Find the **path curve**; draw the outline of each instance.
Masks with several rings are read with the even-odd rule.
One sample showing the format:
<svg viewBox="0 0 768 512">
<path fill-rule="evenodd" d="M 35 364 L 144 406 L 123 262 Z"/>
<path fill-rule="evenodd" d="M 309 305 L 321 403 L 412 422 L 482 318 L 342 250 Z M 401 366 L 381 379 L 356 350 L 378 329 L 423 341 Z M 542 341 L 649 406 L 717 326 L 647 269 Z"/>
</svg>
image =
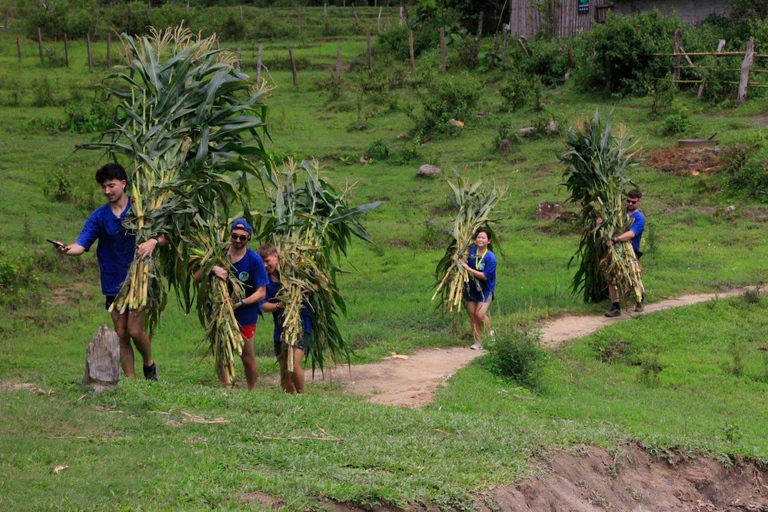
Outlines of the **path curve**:
<svg viewBox="0 0 768 512">
<path fill-rule="evenodd" d="M 445 349 L 427 349 L 418 351 L 408 356 L 393 355 L 378 363 L 337 367 L 324 375 L 316 374 L 314 383 L 340 383 L 344 393 L 366 396 L 368 401 L 378 404 L 414 408 L 432 403 L 437 390 L 445 385 L 454 373 L 470 364 L 472 360 L 486 353 L 482 350 L 478 351 L 460 347 Z M 733 297 L 755 287 L 743 287 L 721 293 L 707 294 L 691 294 L 646 305 L 644 313 L 625 313 L 619 318 L 607 318 L 603 316 L 578 316 L 568 315 L 552 319 L 542 324 L 542 347 L 556 349 L 570 340 L 586 336 L 606 326 L 638 316 L 673 308 L 690 305 L 715 299 Z"/>
</svg>

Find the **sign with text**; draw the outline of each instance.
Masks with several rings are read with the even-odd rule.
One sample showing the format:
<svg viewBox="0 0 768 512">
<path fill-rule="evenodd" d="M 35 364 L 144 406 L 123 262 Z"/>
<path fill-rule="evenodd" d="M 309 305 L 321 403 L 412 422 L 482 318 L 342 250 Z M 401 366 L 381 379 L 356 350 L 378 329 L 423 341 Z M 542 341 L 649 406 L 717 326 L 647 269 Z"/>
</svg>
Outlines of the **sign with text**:
<svg viewBox="0 0 768 512">
<path fill-rule="evenodd" d="M 588 14 L 589 12 L 589 0 L 578 0 L 578 7 L 577 12 L 580 14 Z"/>
</svg>

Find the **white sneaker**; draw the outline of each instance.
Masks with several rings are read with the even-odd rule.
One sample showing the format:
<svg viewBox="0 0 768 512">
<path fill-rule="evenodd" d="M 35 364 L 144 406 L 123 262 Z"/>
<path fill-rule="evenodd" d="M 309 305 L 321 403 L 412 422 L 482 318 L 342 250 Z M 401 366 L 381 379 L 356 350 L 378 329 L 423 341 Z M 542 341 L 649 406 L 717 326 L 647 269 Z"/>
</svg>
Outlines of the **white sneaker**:
<svg viewBox="0 0 768 512">
<path fill-rule="evenodd" d="M 481 343 L 477 342 L 476 342 L 472 345 L 471 345 L 470 349 L 475 350 L 482 350 L 483 347 L 482 347 Z"/>
</svg>

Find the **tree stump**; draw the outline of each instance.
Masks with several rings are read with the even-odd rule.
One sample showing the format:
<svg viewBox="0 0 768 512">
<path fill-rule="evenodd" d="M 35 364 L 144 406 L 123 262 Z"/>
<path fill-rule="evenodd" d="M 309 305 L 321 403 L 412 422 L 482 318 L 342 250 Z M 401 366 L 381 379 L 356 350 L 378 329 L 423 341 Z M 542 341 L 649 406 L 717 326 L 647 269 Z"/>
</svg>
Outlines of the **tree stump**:
<svg viewBox="0 0 768 512">
<path fill-rule="evenodd" d="M 85 372 L 82 383 L 85 386 L 91 386 L 96 390 L 107 388 L 117 384 L 120 377 L 120 367 L 119 363 L 120 345 L 117 334 L 109 329 L 106 324 L 102 324 L 87 347 Z"/>
</svg>

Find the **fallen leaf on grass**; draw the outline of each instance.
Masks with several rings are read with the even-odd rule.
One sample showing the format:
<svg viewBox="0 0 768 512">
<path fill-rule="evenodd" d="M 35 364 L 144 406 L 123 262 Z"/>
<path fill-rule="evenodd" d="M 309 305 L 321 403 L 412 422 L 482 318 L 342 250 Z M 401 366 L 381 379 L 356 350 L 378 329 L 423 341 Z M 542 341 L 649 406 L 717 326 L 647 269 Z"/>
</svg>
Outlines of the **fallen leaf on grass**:
<svg viewBox="0 0 768 512">
<path fill-rule="evenodd" d="M 52 469 L 53 474 L 58 474 L 65 470 L 69 468 L 69 466 L 67 465 L 59 465 L 55 467 Z"/>
</svg>

